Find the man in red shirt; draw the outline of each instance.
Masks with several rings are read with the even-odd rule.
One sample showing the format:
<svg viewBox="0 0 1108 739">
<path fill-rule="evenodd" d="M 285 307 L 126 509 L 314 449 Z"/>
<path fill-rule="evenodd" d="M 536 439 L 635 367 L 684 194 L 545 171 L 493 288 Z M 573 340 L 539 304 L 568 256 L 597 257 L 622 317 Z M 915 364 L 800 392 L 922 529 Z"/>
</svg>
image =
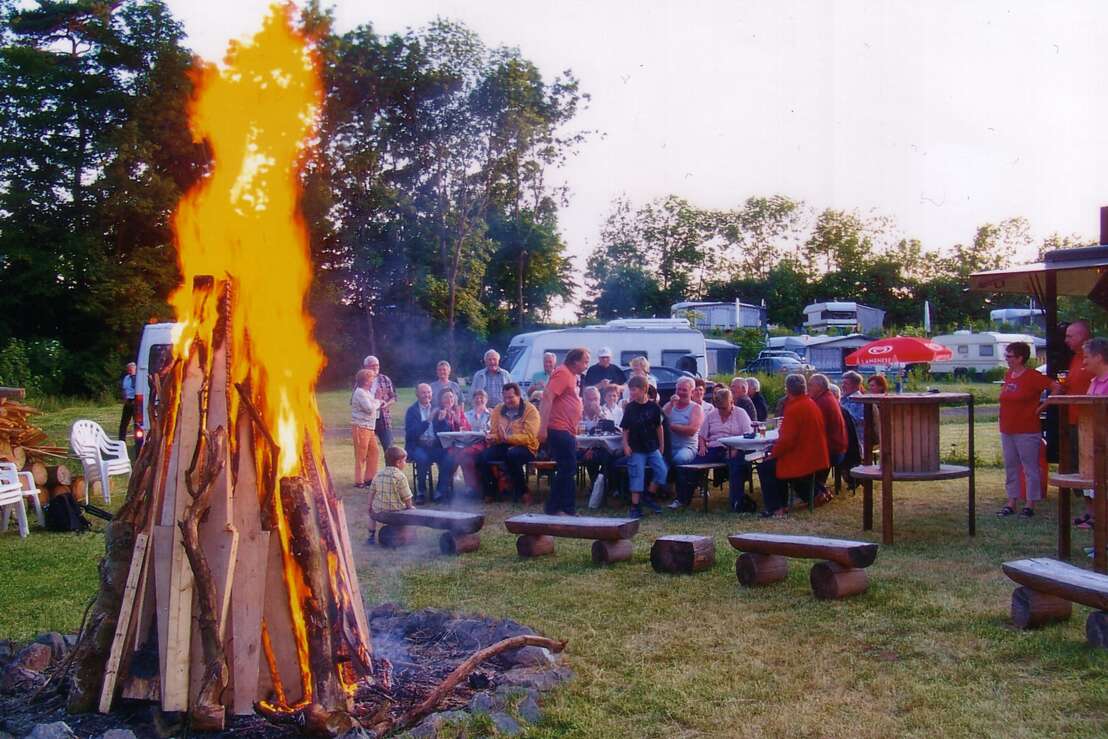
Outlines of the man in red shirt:
<svg viewBox="0 0 1108 739">
<path fill-rule="evenodd" d="M 575 515 L 576 457 L 576 433 L 582 417 L 583 405 L 578 392 L 578 378 L 588 369 L 590 358 L 589 351 L 583 347 L 567 351 L 563 364 L 557 367 L 546 384 L 540 407 L 539 441 L 546 444 L 549 456 L 556 464 L 555 473 L 545 508 L 546 513 L 554 515 Z"/>
<path fill-rule="evenodd" d="M 830 381 L 824 374 L 813 374 L 808 380 L 809 396 L 818 406 L 822 416 L 826 433 L 830 468 L 835 468 L 843 461 L 848 448 L 848 439 L 840 403 L 830 390 Z M 825 502 L 831 497 L 826 487 L 827 476 L 831 469 L 817 475 L 817 484 L 821 501 Z"/>
<path fill-rule="evenodd" d="M 1083 395 L 1087 393 L 1092 376 L 1085 367 L 1083 345 L 1092 336 L 1088 321 L 1079 318 L 1068 325 L 1065 332 L 1064 343 L 1072 353 L 1064 385 L 1055 381 L 1050 388 L 1053 394 Z M 1067 414 L 1059 420 L 1059 433 L 1067 435 L 1070 453 L 1069 459 L 1059 459 L 1061 472 L 1071 472 L 1077 469 L 1079 456 L 1077 427 L 1078 419 L 1078 408 L 1070 407 L 1063 411 Z"/>
<path fill-rule="evenodd" d="M 813 494 L 813 474 L 829 468 L 826 432 L 820 407 L 807 395 L 807 384 L 803 375 L 788 375 L 785 384 L 788 393 L 778 439 L 766 461 L 759 466 L 758 471 L 762 486 L 765 508 L 761 517 L 781 517 L 787 514 L 787 489 L 791 484 L 803 499 Z"/>
</svg>

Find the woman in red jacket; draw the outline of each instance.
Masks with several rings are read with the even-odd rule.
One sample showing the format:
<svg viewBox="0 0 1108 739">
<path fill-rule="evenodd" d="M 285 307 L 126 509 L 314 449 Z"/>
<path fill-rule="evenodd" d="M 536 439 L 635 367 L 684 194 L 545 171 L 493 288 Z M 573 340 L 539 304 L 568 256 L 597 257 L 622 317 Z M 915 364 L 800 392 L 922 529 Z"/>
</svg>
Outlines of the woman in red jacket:
<svg viewBox="0 0 1108 739">
<path fill-rule="evenodd" d="M 785 382 L 787 396 L 778 439 L 766 460 L 758 468 L 765 508 L 761 517 L 781 517 L 787 514 L 787 491 L 791 484 L 800 497 L 806 500 L 813 493 L 814 475 L 830 466 L 826 431 L 821 410 L 807 394 L 807 384 L 803 375 L 789 375 Z"/>
<path fill-rule="evenodd" d="M 1009 368 L 1004 378 L 999 398 L 999 426 L 1005 471 L 1005 483 L 1007 502 L 996 514 L 1001 517 L 1012 515 L 1021 496 L 1020 473 L 1022 468 L 1026 483 L 1027 502 L 1019 514 L 1020 519 L 1034 516 L 1034 504 L 1042 495 L 1039 460 L 1042 439 L 1039 412 L 1042 392 L 1050 387 L 1051 380 L 1034 369 L 1025 366 L 1030 356 L 1030 347 L 1025 342 L 1014 342 L 1007 345 L 1004 355 Z"/>
</svg>

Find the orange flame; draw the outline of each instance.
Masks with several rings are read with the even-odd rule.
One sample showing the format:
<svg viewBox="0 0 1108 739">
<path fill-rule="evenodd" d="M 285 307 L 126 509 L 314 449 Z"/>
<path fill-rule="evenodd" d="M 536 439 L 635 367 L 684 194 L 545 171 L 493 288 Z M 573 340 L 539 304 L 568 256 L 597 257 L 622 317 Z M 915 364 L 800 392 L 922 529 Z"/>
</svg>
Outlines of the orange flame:
<svg viewBox="0 0 1108 739">
<path fill-rule="evenodd" d="M 315 132 L 323 94 L 309 40 L 293 28 L 293 5 L 273 5 L 261 31 L 248 43 L 232 43 L 221 69 L 207 63 L 196 76 L 198 93 L 191 104 L 190 119 L 193 137 L 209 145 L 214 167 L 182 200 L 174 219 L 183 284 L 171 298 L 178 320 L 187 323 L 178 340 L 177 352 L 185 356 L 194 337 L 209 338 L 214 326 L 197 326 L 192 320 L 192 284 L 194 275 L 233 276 L 237 283 L 232 321 L 232 346 L 246 348 L 245 331 L 249 326 L 249 347 L 234 354 L 230 377 L 235 383 L 247 381 L 280 448 L 279 475 L 296 474 L 305 432 L 314 450 L 320 450 L 318 411 L 313 390 L 325 360 L 312 335 L 312 323 L 304 307 L 312 275 L 307 236 L 300 212 L 297 176 Z"/>
</svg>

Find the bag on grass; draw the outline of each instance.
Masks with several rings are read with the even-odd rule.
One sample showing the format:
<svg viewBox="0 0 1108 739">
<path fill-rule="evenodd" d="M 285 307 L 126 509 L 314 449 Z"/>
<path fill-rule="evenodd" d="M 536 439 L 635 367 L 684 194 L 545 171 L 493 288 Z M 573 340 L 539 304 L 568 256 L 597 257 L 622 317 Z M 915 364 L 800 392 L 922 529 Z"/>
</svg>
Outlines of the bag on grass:
<svg viewBox="0 0 1108 739">
<path fill-rule="evenodd" d="M 72 494 L 64 493 L 54 497 L 47 506 L 44 513 L 46 529 L 50 531 L 61 532 L 82 532 L 88 530 L 91 526 L 90 522 L 84 517 L 80 508 Z"/>
</svg>

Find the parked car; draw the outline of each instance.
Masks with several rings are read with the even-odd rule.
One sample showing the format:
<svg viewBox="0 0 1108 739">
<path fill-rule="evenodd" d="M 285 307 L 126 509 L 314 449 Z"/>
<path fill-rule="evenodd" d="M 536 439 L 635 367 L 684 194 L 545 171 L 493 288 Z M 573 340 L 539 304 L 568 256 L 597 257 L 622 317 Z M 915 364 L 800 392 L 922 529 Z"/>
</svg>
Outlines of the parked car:
<svg viewBox="0 0 1108 739">
<path fill-rule="evenodd" d="M 677 380 L 682 377 L 695 378 L 695 375 L 689 372 L 663 366 L 651 366 L 650 374 L 657 380 L 657 388 L 659 396 L 659 402 L 663 405 L 668 401 L 675 391 Z M 625 379 L 631 378 L 631 372 L 630 368 L 624 368 Z"/>
<path fill-rule="evenodd" d="M 768 374 L 780 374 L 803 373 L 810 370 L 810 366 L 803 363 L 796 359 L 788 357 L 777 357 L 771 356 L 756 359 L 741 370 L 741 374 L 753 374 L 757 373 Z"/>
<path fill-rule="evenodd" d="M 759 352 L 757 359 L 772 357 L 782 357 L 794 359 L 798 362 L 803 362 L 802 357 L 797 353 L 791 350 L 773 349 L 767 349 Z"/>
</svg>

